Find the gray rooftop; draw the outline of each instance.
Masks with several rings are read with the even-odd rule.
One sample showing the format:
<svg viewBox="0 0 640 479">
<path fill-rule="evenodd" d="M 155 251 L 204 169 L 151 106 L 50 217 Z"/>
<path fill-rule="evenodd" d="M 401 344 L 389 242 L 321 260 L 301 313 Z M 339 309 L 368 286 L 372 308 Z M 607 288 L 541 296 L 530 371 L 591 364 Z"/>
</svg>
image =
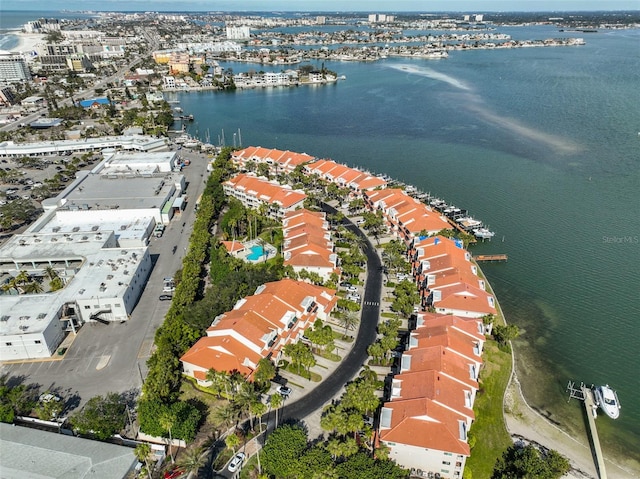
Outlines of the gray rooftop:
<svg viewBox="0 0 640 479">
<path fill-rule="evenodd" d="M 122 479 L 137 463 L 132 449 L 107 443 L 47 432 L 23 427 L 0 423 L 0 476 L 4 479 L 39 479 L 54 478 L 77 479 L 89 478 L 96 479 Z"/>
</svg>

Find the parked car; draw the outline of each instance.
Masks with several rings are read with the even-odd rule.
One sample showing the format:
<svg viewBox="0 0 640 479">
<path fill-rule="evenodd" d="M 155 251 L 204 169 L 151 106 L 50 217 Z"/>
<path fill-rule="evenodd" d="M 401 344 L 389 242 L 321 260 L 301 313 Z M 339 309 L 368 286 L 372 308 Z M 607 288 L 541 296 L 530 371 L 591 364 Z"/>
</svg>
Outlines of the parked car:
<svg viewBox="0 0 640 479">
<path fill-rule="evenodd" d="M 353 286 L 352 283 L 344 281 L 340 283 L 340 286 L 343 287 L 349 287 Z"/>
<path fill-rule="evenodd" d="M 280 386 L 277 388 L 277 392 L 282 396 L 286 398 L 290 395 L 292 391 L 291 388 L 290 388 L 286 386 Z"/>
<path fill-rule="evenodd" d="M 348 292 L 355 293 L 359 290 L 358 289 L 356 286 L 350 286 L 346 287 L 346 289 Z"/>
<path fill-rule="evenodd" d="M 162 294 L 158 296 L 160 301 L 172 300 L 172 295 L 170 294 Z"/>
<path fill-rule="evenodd" d="M 348 300 L 356 302 L 360 302 L 361 300 L 361 296 L 358 294 L 350 294 L 345 298 Z"/>
<path fill-rule="evenodd" d="M 233 458 L 229 464 L 228 469 L 230 472 L 234 472 L 238 470 L 242 465 L 244 461 L 245 457 L 245 453 L 243 452 L 238 452 Z"/>
<path fill-rule="evenodd" d="M 181 476 L 185 474 L 185 472 L 182 468 L 173 466 L 173 468 L 169 470 L 164 473 L 164 479 L 176 479 Z"/>
</svg>

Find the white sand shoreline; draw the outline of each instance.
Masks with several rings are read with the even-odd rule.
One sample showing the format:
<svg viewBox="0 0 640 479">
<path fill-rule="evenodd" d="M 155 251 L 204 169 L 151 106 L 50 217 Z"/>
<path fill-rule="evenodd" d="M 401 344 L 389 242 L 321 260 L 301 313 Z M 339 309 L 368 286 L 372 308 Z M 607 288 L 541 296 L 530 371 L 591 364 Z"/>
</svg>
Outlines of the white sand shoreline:
<svg viewBox="0 0 640 479">
<path fill-rule="evenodd" d="M 18 39 L 18 44 L 15 46 L 7 50 L 13 53 L 29 53 L 33 52 L 38 44 L 45 43 L 45 34 L 29 33 L 25 33 L 19 30 L 7 33 L 10 35 L 15 35 Z"/>
</svg>

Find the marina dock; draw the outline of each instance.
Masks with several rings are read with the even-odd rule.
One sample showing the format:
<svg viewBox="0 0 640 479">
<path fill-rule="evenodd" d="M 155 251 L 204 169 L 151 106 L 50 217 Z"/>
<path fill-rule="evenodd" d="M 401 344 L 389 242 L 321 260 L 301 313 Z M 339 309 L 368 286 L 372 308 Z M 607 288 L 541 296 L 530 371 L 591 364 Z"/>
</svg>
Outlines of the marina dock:
<svg viewBox="0 0 640 479">
<path fill-rule="evenodd" d="M 596 465 L 600 479 L 607 479 L 607 476 L 605 468 L 604 457 L 601 448 L 595 422 L 595 413 L 596 407 L 591 389 L 587 388 L 583 385 L 581 388 L 583 393 L 585 410 L 588 419 L 590 436 L 590 440 L 592 444 L 592 451 L 595 457 Z"/>
<path fill-rule="evenodd" d="M 474 259 L 478 262 L 499 261 L 503 261 L 507 262 L 508 258 L 507 254 L 495 254 L 491 255 L 480 255 L 474 256 Z"/>
<path fill-rule="evenodd" d="M 569 381 L 567 388 L 570 395 L 570 399 L 574 398 L 582 401 L 584 405 L 589 427 L 588 426 L 589 439 L 599 479 L 607 479 L 604 457 L 600 444 L 595 421 L 598 407 L 595 403 L 593 395 L 592 389 L 587 387 L 582 382 L 579 388 L 575 387 L 573 382 Z"/>
</svg>

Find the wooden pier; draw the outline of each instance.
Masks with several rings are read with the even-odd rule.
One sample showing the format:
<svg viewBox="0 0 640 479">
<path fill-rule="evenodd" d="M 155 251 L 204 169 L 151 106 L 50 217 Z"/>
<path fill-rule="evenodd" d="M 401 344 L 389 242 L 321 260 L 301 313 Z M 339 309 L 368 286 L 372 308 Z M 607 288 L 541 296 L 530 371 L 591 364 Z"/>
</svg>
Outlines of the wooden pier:
<svg viewBox="0 0 640 479">
<path fill-rule="evenodd" d="M 589 427 L 588 430 L 590 443 L 596 466 L 599 479 L 607 479 L 604 458 L 600 444 L 595 421 L 597 414 L 597 406 L 595 403 L 592 390 L 581 383 L 580 388 L 576 388 L 573 382 L 569 382 L 567 389 L 570 394 L 570 398 L 582 400 L 584 405 Z"/>
<path fill-rule="evenodd" d="M 505 261 L 505 263 L 508 259 L 508 256 L 505 254 L 494 254 L 492 255 L 480 255 L 474 256 L 475 261 L 479 262 L 494 261 Z"/>
</svg>

